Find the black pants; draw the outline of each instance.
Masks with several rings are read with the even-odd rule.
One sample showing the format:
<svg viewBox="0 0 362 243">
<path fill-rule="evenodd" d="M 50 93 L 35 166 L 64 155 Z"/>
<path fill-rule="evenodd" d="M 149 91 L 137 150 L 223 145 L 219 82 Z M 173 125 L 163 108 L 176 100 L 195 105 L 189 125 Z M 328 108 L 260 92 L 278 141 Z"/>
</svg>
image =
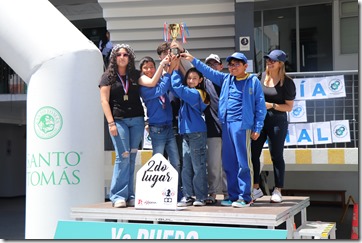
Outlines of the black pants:
<svg viewBox="0 0 362 243">
<path fill-rule="evenodd" d="M 283 154 L 284 148 L 284 144 L 288 129 L 287 113 L 273 113 L 272 111 L 268 111 L 264 122 L 264 126 L 258 139 L 252 141 L 251 146 L 252 159 L 254 174 L 254 184 L 259 184 L 260 178 L 260 157 L 265 141 L 268 140 L 268 145 L 273 165 L 274 177 L 275 186 L 279 188 L 283 188 L 284 184 L 285 167 L 285 163 Z"/>
</svg>

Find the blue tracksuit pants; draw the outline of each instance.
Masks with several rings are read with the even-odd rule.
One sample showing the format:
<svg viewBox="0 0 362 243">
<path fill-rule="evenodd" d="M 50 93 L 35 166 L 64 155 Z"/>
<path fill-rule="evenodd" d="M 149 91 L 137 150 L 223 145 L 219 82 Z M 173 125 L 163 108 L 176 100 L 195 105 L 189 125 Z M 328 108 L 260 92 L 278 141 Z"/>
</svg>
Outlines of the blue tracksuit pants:
<svg viewBox="0 0 362 243">
<path fill-rule="evenodd" d="M 251 137 L 250 139 L 251 130 L 244 130 L 240 129 L 241 125 L 241 121 L 234 122 L 226 122 L 223 124 L 222 143 L 222 162 L 226 175 L 229 198 L 232 202 L 241 199 L 249 203 L 252 199 L 251 195 L 253 178 L 253 167 L 251 159 Z"/>
</svg>

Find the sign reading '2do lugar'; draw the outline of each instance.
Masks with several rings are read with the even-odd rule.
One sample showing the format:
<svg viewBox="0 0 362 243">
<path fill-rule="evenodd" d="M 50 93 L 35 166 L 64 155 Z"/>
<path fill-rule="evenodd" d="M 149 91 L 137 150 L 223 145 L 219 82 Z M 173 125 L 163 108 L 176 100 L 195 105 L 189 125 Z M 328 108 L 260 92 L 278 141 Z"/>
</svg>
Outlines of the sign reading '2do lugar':
<svg viewBox="0 0 362 243">
<path fill-rule="evenodd" d="M 177 206 L 178 182 L 178 173 L 173 167 L 167 159 L 161 154 L 157 153 L 139 169 L 136 176 L 135 207 L 137 209 L 157 209 L 176 210 Z"/>
</svg>

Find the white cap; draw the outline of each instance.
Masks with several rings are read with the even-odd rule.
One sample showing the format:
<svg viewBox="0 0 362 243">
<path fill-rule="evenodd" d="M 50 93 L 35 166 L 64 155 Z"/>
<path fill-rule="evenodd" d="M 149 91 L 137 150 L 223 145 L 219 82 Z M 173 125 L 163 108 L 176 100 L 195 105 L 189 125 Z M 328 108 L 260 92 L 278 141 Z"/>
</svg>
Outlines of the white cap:
<svg viewBox="0 0 362 243">
<path fill-rule="evenodd" d="M 211 60 L 214 60 L 221 64 L 222 63 L 218 55 L 214 54 L 210 54 L 205 60 L 205 64 L 206 63 Z"/>
</svg>

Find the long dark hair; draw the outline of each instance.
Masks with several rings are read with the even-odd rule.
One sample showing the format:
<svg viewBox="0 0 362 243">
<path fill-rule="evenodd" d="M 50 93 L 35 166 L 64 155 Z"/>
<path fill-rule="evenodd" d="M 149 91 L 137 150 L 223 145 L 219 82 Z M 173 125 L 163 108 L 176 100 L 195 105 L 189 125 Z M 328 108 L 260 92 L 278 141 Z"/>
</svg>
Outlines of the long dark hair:
<svg viewBox="0 0 362 243">
<path fill-rule="evenodd" d="M 142 72 L 142 68 L 145 64 L 150 62 L 154 64 L 155 68 L 156 66 L 155 62 L 153 58 L 148 56 L 146 56 L 142 58 L 139 63 L 139 68 L 141 72 L 141 76 L 143 74 Z"/>
<path fill-rule="evenodd" d="M 206 90 L 205 79 L 202 73 L 194 67 L 191 67 L 186 73 L 183 82 L 183 84 L 187 86 L 187 79 L 190 73 L 194 72 L 195 74 L 196 72 L 200 79 L 201 77 L 202 79 L 202 80 L 195 88 L 204 91 L 206 95 L 204 102 L 205 104 L 209 104 L 210 102 L 210 97 L 207 91 Z"/>
<path fill-rule="evenodd" d="M 116 55 L 118 51 L 122 48 L 126 50 L 129 55 L 129 59 L 128 64 L 126 70 L 126 72 L 131 82 L 138 82 L 138 77 L 136 76 L 138 73 L 135 67 L 135 55 L 133 49 L 127 44 L 118 44 L 113 47 L 113 48 L 110 55 L 110 61 L 108 66 L 106 70 L 105 71 L 104 75 L 107 75 L 110 84 L 116 83 L 118 74 L 117 55 Z"/>
</svg>

